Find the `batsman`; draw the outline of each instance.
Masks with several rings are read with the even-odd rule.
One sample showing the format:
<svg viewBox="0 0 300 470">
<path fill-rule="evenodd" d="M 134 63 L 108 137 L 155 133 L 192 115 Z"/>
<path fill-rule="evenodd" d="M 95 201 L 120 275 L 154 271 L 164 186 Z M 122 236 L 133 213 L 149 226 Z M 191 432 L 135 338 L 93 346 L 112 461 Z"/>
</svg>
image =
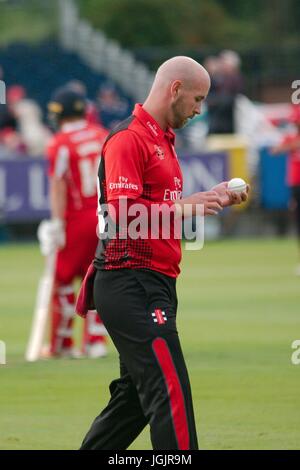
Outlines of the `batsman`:
<svg viewBox="0 0 300 470">
<path fill-rule="evenodd" d="M 81 352 L 74 348 L 73 327 L 75 294 L 73 285 L 75 278 L 82 278 L 94 256 L 98 240 L 96 231 L 97 223 L 97 188 L 96 177 L 102 146 L 107 136 L 107 131 L 99 125 L 91 125 L 85 120 L 86 106 L 86 99 L 78 93 L 64 87 L 57 91 L 48 105 L 50 124 L 58 130 L 50 142 L 47 150 L 50 193 L 51 220 L 43 221 L 37 231 L 42 254 L 47 257 L 56 252 L 52 300 L 50 310 L 50 344 L 47 355 L 57 357 L 76 357 L 83 353 L 90 357 L 100 357 L 106 354 L 105 336 L 106 331 L 95 311 L 90 311 L 85 322 Z"/>
</svg>

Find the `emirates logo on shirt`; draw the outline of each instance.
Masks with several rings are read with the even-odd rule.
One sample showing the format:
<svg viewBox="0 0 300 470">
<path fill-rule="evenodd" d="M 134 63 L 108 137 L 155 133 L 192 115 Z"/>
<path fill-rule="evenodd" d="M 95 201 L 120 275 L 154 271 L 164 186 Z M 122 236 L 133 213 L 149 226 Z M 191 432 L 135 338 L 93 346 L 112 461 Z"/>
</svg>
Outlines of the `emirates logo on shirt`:
<svg viewBox="0 0 300 470">
<path fill-rule="evenodd" d="M 182 183 L 180 178 L 176 177 L 174 177 L 174 183 L 175 189 L 165 189 L 164 196 L 164 200 L 167 201 L 175 201 L 182 198 Z"/>
<path fill-rule="evenodd" d="M 156 152 L 157 156 L 160 160 L 163 160 L 165 155 L 163 150 L 160 146 L 156 145 L 154 145 L 154 148 Z"/>
<path fill-rule="evenodd" d="M 182 189 L 182 185 L 181 181 L 178 177 L 174 177 L 174 182 L 176 190 L 180 190 Z"/>
<path fill-rule="evenodd" d="M 120 176 L 118 182 L 110 182 L 109 184 L 109 188 L 110 190 L 123 189 L 127 189 L 131 190 L 138 191 L 138 185 L 128 181 L 128 178 L 121 176 Z"/>
<path fill-rule="evenodd" d="M 153 134 L 157 137 L 159 135 L 157 129 L 156 125 L 151 123 L 150 121 L 147 121 L 147 125 Z"/>
<path fill-rule="evenodd" d="M 177 190 L 165 189 L 164 196 L 164 201 L 175 201 L 181 199 L 182 195 L 182 191 L 181 190 Z"/>
</svg>

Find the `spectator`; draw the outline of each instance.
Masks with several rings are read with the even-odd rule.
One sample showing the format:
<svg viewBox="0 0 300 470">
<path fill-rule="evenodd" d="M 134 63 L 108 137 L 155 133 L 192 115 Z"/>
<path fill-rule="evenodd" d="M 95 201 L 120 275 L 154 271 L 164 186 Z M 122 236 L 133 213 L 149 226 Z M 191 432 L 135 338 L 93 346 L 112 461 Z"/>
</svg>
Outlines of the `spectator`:
<svg viewBox="0 0 300 470">
<path fill-rule="evenodd" d="M 15 129 L 8 127 L 0 130 L 0 152 L 2 157 L 8 157 L 13 155 L 16 156 L 23 156 L 26 152 L 26 148 L 23 142 L 19 133 Z"/>
<path fill-rule="evenodd" d="M 26 148 L 24 143 L 21 138 L 21 136 L 18 131 L 18 125 L 17 120 L 13 113 L 8 104 L 0 105 L 0 150 L 2 157 L 4 154 L 7 158 L 8 155 L 15 154 L 19 155 L 26 153 Z"/>
<path fill-rule="evenodd" d="M 104 85 L 98 90 L 97 99 L 98 110 L 100 114 L 101 120 L 106 128 L 111 129 L 128 116 L 129 112 L 129 105 L 126 99 L 120 97 L 116 89 L 113 85 L 108 83 Z"/>
<path fill-rule="evenodd" d="M 210 75 L 211 81 L 211 86 L 210 90 L 209 95 L 214 93 L 217 92 L 220 86 L 221 78 L 221 68 L 220 59 L 216 56 L 208 56 L 204 62 L 204 65 L 206 69 Z"/>
<path fill-rule="evenodd" d="M 226 134 L 234 133 L 234 120 L 233 115 L 235 99 L 238 93 L 241 93 L 243 86 L 243 82 L 240 70 L 240 58 L 236 52 L 228 50 L 223 50 L 218 58 L 210 57 L 207 59 L 206 64 L 212 75 L 212 88 L 207 100 L 209 119 L 209 134 Z"/>
<path fill-rule="evenodd" d="M 291 190 L 292 197 L 291 206 L 294 210 L 295 214 L 295 219 L 297 227 L 297 233 L 299 252 L 298 263 L 296 267 L 295 274 L 300 277 L 300 105 L 293 105 L 290 117 L 290 122 L 294 124 L 295 128 L 295 132 L 285 136 L 281 143 L 272 149 L 272 154 L 277 155 L 285 152 L 288 154 L 287 171 L 287 183 Z"/>
<path fill-rule="evenodd" d="M 42 122 L 42 113 L 38 104 L 32 100 L 27 98 L 25 88 L 19 85 L 15 85 L 8 88 L 7 98 L 11 111 L 17 121 L 17 125 L 21 138 L 24 143 L 27 153 L 31 156 L 42 156 L 46 145 L 50 137 L 50 133 Z"/>
<path fill-rule="evenodd" d="M 10 156 L 12 153 L 17 154 L 24 152 L 25 148 L 18 133 L 16 117 L 14 115 L 8 104 L 0 104 L 0 153 L 2 158 Z M 4 76 L 4 71 L 0 65 L 0 80 L 3 80 Z"/>
<path fill-rule="evenodd" d="M 221 86 L 223 91 L 234 96 L 243 91 L 243 79 L 240 70 L 240 63 L 241 63 L 239 55 L 235 52 L 230 50 L 223 50 L 220 55 L 220 73 L 222 81 Z"/>
</svg>

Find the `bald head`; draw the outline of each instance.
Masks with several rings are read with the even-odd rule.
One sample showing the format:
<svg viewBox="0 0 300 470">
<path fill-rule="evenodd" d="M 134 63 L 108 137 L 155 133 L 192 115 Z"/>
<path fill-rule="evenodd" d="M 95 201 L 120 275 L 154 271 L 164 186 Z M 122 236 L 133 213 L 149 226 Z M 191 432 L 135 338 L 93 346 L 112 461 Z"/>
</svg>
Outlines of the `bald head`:
<svg viewBox="0 0 300 470">
<path fill-rule="evenodd" d="M 209 75 L 205 68 L 197 62 L 190 57 L 182 56 L 176 56 L 166 61 L 158 68 L 153 85 L 168 86 L 172 82 L 176 80 L 180 80 L 184 85 L 188 86 L 192 86 L 198 82 L 205 82 L 210 85 L 210 80 Z"/>
<path fill-rule="evenodd" d="M 144 108 L 154 117 L 163 128 L 169 126 L 173 128 L 179 128 L 184 126 L 189 120 L 201 112 L 201 103 L 207 96 L 210 86 L 210 78 L 208 73 L 204 67 L 190 57 L 180 56 L 176 56 L 163 63 L 158 69 L 150 92 L 144 104 Z"/>
</svg>

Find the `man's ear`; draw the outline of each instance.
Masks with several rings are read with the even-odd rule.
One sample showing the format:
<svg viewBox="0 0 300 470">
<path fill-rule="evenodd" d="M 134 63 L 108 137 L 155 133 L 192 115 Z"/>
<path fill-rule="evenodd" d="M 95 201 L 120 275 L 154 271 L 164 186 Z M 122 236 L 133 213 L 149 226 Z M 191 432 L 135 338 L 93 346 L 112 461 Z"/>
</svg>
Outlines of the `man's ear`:
<svg viewBox="0 0 300 470">
<path fill-rule="evenodd" d="M 173 99 L 176 99 L 178 97 L 180 90 L 182 86 L 182 82 L 180 80 L 176 80 L 172 82 L 171 87 L 171 95 Z"/>
</svg>

